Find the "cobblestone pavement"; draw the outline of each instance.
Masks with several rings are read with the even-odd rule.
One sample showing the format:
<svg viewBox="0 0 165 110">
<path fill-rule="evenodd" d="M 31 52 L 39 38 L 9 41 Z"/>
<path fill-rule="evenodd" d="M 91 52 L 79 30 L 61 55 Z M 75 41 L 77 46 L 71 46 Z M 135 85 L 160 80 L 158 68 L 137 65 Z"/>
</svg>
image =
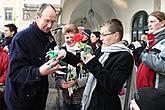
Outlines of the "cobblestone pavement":
<svg viewBox="0 0 165 110">
<path fill-rule="evenodd" d="M 49 77 L 49 92 L 47 102 L 46 109 L 44 110 L 62 110 L 62 100 L 61 91 L 55 87 L 55 82 L 54 77 L 50 76 Z M 120 97 L 122 105 L 123 108 L 124 102 L 124 95 L 120 96 Z M 0 107 L 0 110 L 5 110 L 7 109 L 2 109 L 1 105 Z M 1 101 L 0 103 L 2 103 Z"/>
<path fill-rule="evenodd" d="M 62 110 L 62 98 L 61 94 L 58 93 L 61 92 L 57 90 L 59 89 L 54 88 L 50 88 L 49 91 L 47 102 L 46 110 Z M 120 96 L 122 107 L 123 110 L 124 102 L 124 95 L 123 95 L 121 96 Z"/>
<path fill-rule="evenodd" d="M 46 110 L 63 110 L 61 109 L 62 107 L 62 97 L 60 93 L 60 90 L 56 88 L 55 83 L 55 79 L 53 75 L 49 75 L 48 79 L 49 77 L 49 92 L 47 101 Z"/>
<path fill-rule="evenodd" d="M 49 92 L 47 102 L 46 110 L 61 110 L 62 104 L 62 98 L 60 94 L 58 93 L 61 92 L 57 90 L 59 89 L 51 88 L 50 87 Z"/>
</svg>

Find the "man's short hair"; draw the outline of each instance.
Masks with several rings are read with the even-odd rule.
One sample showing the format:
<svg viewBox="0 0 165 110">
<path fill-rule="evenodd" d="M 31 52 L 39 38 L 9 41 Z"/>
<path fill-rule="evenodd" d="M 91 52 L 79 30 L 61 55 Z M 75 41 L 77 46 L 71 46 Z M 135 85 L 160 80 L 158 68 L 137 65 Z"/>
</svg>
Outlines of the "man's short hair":
<svg viewBox="0 0 165 110">
<path fill-rule="evenodd" d="M 52 7 L 52 8 L 56 13 L 56 10 L 54 6 L 50 4 L 42 3 L 44 4 L 40 4 L 42 5 L 38 8 L 36 15 L 38 16 L 42 16 L 42 12 L 48 7 Z"/>
<path fill-rule="evenodd" d="M 123 26 L 120 20 L 116 19 L 111 19 L 107 21 L 101 26 L 106 26 L 104 25 L 108 26 L 109 30 L 109 32 L 116 33 L 114 32 L 119 32 L 121 40 L 120 38 L 121 41 L 123 37 Z"/>
</svg>

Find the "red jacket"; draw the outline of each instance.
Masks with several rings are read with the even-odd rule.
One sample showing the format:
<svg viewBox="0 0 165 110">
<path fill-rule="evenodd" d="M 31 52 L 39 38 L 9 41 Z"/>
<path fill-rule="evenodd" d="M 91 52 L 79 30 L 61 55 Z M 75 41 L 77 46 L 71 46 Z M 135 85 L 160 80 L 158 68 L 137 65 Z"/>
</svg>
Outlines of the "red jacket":
<svg viewBox="0 0 165 110">
<path fill-rule="evenodd" d="M 8 66 L 9 60 L 8 54 L 6 52 L 5 53 L 1 47 L 0 49 L 0 83 L 5 83 Z"/>
<path fill-rule="evenodd" d="M 147 87 L 152 87 L 156 86 L 154 85 L 155 83 L 155 79 L 154 81 L 155 77 L 155 72 L 147 66 L 142 62 L 141 62 L 138 67 L 136 74 L 136 86 L 138 91 L 140 88 Z M 147 37 L 148 35 L 148 40 L 149 42 L 148 47 L 149 45 L 148 49 L 149 48 L 154 45 L 154 40 L 155 42 L 154 35 L 152 34 L 148 34 Z"/>
</svg>

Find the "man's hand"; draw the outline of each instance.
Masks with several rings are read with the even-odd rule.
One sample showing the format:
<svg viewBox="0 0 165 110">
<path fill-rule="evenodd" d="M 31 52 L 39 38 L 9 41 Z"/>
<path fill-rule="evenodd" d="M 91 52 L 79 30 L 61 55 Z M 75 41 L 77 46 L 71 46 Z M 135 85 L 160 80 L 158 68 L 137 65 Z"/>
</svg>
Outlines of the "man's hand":
<svg viewBox="0 0 165 110">
<path fill-rule="evenodd" d="M 49 60 L 49 61 L 45 63 L 39 68 L 40 74 L 42 76 L 55 73 L 56 70 L 59 70 L 59 66 L 58 61 L 53 61 L 52 63 L 52 60 Z"/>
</svg>

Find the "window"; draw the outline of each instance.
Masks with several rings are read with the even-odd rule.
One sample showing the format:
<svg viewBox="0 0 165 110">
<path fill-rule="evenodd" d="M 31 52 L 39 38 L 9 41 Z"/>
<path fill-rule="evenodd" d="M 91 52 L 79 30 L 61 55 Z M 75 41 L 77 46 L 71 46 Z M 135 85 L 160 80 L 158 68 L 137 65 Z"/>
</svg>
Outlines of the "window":
<svg viewBox="0 0 165 110">
<path fill-rule="evenodd" d="M 29 12 L 27 11 L 29 10 L 23 9 L 23 20 L 29 20 L 30 16 Z"/>
<path fill-rule="evenodd" d="M 131 40 L 133 41 L 140 40 L 140 36 L 143 34 L 146 34 L 148 30 L 147 23 L 148 14 L 144 11 L 139 11 L 141 12 L 138 12 L 134 15 L 132 25 L 132 39 Z"/>
<path fill-rule="evenodd" d="M 11 8 L 5 8 L 5 20 L 12 20 L 13 9 Z"/>
</svg>

